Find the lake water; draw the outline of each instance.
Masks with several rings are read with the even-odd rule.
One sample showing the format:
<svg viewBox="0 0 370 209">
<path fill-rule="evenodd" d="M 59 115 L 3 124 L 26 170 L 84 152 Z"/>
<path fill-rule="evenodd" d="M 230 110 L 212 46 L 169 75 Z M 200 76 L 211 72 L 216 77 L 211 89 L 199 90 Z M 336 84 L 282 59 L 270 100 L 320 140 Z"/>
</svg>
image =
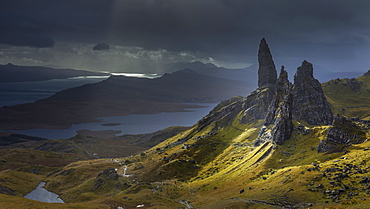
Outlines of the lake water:
<svg viewBox="0 0 370 209">
<path fill-rule="evenodd" d="M 23 197 L 29 199 L 30 199 L 42 202 L 51 203 L 64 203 L 64 201 L 56 194 L 45 189 L 44 187 L 46 184 L 45 182 L 41 182 L 37 187 L 37 188 L 32 191 L 28 194 Z"/>
<path fill-rule="evenodd" d="M 65 139 L 70 138 L 76 135 L 76 131 L 84 129 L 95 131 L 107 130 L 122 131 L 117 135 L 128 134 L 141 134 L 154 132 L 171 126 L 192 126 L 199 120 L 210 112 L 217 104 L 215 103 L 201 103 L 197 105 L 207 106 L 202 108 L 192 108 L 185 112 L 160 113 L 158 114 L 139 114 L 124 116 L 119 116 L 99 118 L 102 121 L 89 123 L 75 124 L 69 129 L 56 130 L 52 129 L 40 129 L 18 130 L 8 130 L 22 134 L 50 139 Z"/>
</svg>

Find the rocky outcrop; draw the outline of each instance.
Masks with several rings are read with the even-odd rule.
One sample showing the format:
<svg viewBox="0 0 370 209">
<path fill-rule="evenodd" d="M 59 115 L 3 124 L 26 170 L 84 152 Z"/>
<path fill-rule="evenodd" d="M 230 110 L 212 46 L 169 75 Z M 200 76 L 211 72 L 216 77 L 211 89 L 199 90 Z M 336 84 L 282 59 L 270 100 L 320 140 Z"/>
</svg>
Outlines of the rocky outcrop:
<svg viewBox="0 0 370 209">
<path fill-rule="evenodd" d="M 109 168 L 107 169 L 106 169 L 102 172 L 98 174 L 97 178 L 101 177 L 99 178 L 101 178 L 113 180 L 118 180 L 119 176 L 117 173 L 115 168 Z"/>
<path fill-rule="evenodd" d="M 223 101 L 212 110 L 209 114 L 198 121 L 196 131 L 200 131 L 204 128 L 211 124 L 211 123 L 216 122 L 215 125 L 216 126 L 214 129 L 222 128 L 224 126 L 234 117 L 241 111 L 242 111 L 243 103 L 244 99 L 241 97 L 235 97 L 228 100 Z M 219 120 L 220 121 L 223 120 L 223 118 L 226 124 L 220 124 Z M 212 131 L 216 131 L 218 130 L 214 130 Z"/>
<path fill-rule="evenodd" d="M 292 130 L 293 130 L 292 117 L 293 98 L 292 91 L 292 84 L 289 82 L 287 73 L 282 66 L 281 72 L 276 84 L 276 91 L 275 96 L 270 106 L 269 106 L 267 115 L 265 121 L 264 126 L 261 130 L 258 139 L 255 143 L 257 145 L 266 140 L 270 141 L 277 144 L 282 144 L 286 140 L 290 138 Z"/>
<path fill-rule="evenodd" d="M 227 101 L 219 107 L 217 107 L 207 116 L 198 122 L 196 131 L 200 131 L 213 122 L 215 125 L 212 133 L 223 127 L 240 113 L 240 111 L 245 111 L 240 120 L 241 124 L 260 122 L 264 119 L 264 124 L 255 143 L 255 146 L 267 141 L 280 145 L 289 139 L 294 128 L 292 120 L 304 121 L 313 125 L 327 125 L 332 123 L 333 117 L 330 106 L 323 92 L 320 82 L 313 77 L 313 68 L 311 62 L 303 61 L 302 66 L 298 68 L 294 78 L 294 85 L 289 82 L 287 73 L 282 66 L 278 80 L 276 77 L 276 70 L 271 53 L 265 39 L 262 39 L 259 48 L 258 59 L 259 63 L 258 76 L 258 88 L 250 94 L 247 98 L 236 101 Z"/>
<path fill-rule="evenodd" d="M 343 116 L 335 115 L 334 120 L 332 126 L 327 130 L 327 134 L 326 139 L 322 140 L 318 146 L 317 149 L 318 152 L 326 152 L 330 151 L 331 152 L 342 151 L 346 147 L 350 146 L 352 144 L 358 144 L 364 142 L 366 139 L 366 134 L 361 128 L 357 126 L 355 122 Z"/>
<path fill-rule="evenodd" d="M 366 76 L 370 76 L 370 71 L 369 69 L 366 73 L 365 72 L 363 76 L 368 77 Z"/>
<path fill-rule="evenodd" d="M 270 50 L 267 43 L 265 39 L 263 38 L 260 43 L 259 47 L 258 56 L 259 67 L 258 72 L 258 89 L 252 92 L 247 98 L 245 102 L 244 107 L 245 111 L 243 116 L 240 121 L 243 124 L 262 119 L 265 119 L 267 112 L 269 106 L 274 97 L 275 93 L 275 87 L 277 79 L 277 74 Z"/>
<path fill-rule="evenodd" d="M 108 184 L 117 186 L 116 187 L 116 188 L 120 188 L 128 184 L 122 184 L 119 180 L 120 175 L 118 174 L 115 168 L 107 168 L 96 177 L 94 183 L 92 190 L 96 190 L 101 187 Z"/>
<path fill-rule="evenodd" d="M 344 79 L 345 82 L 343 84 L 344 86 L 348 86 L 352 91 L 357 92 L 361 90 L 361 84 L 364 82 L 360 81 L 359 82 L 356 78 L 353 78 L 349 79 Z"/>
<path fill-rule="evenodd" d="M 274 97 L 275 93 L 275 86 L 270 86 L 263 88 L 259 88 L 251 93 L 247 98 L 243 105 L 244 113 L 244 114 L 240 121 L 241 124 L 245 124 L 251 122 L 257 121 L 258 120 L 265 119 L 268 109 L 269 106 Z"/>
<path fill-rule="evenodd" d="M 314 125 L 328 125 L 332 123 L 333 117 L 330 105 L 327 101 L 322 89 L 321 85 L 319 81 L 313 77 L 313 65 L 305 60 L 302 64 L 302 66 L 298 67 L 297 71 L 294 77 L 293 98 L 293 118 L 299 121 L 305 121 L 309 124 Z"/>
<path fill-rule="evenodd" d="M 260 43 L 259 47 L 258 56 L 259 67 L 258 72 L 258 87 L 262 87 L 270 85 L 275 85 L 277 80 L 277 73 L 275 67 L 274 61 L 273 61 L 271 53 L 267 43 L 265 39 L 263 38 Z"/>
</svg>

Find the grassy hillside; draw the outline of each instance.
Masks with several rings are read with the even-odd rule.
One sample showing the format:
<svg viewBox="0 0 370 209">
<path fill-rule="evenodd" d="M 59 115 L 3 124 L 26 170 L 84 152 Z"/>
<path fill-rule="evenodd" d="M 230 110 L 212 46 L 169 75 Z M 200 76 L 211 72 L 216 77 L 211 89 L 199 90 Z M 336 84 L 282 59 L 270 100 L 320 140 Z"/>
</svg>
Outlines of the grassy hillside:
<svg viewBox="0 0 370 209">
<path fill-rule="evenodd" d="M 323 84 L 323 89 L 328 100 L 331 103 L 333 112 L 344 115 L 348 117 L 357 117 L 363 119 L 370 120 L 370 75 L 365 75 L 358 78 L 346 79 L 338 79 L 332 80 Z"/>
</svg>

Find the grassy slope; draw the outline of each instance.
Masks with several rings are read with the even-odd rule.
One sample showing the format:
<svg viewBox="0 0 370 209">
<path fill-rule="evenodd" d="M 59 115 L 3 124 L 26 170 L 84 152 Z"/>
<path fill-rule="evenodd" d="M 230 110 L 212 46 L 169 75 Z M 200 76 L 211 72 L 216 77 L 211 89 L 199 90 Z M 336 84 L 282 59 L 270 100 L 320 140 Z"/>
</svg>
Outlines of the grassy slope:
<svg viewBox="0 0 370 209">
<path fill-rule="evenodd" d="M 332 80 L 323 84 L 323 89 L 328 100 L 332 106 L 333 112 L 344 115 L 348 117 L 357 117 L 365 119 L 370 119 L 370 76 L 362 76 L 356 79 L 359 83 L 360 89 L 353 89 L 349 83 L 350 79 L 338 79 Z"/>
<path fill-rule="evenodd" d="M 119 164 L 111 159 L 95 159 L 96 157 L 88 154 L 82 148 L 86 149 L 91 153 L 97 153 L 103 157 L 119 157 L 137 154 L 143 151 L 165 139 L 190 128 L 184 127 L 169 127 L 169 128 L 149 134 L 115 136 L 113 132 L 100 132 L 82 131 L 81 134 L 69 140 L 54 140 L 42 141 L 35 143 L 17 143 L 10 146 L 3 146 L 0 152 L 0 194 L 3 193 L 4 195 L 0 197 L 1 202 L 0 206 L 6 206 L 6 208 L 17 208 L 14 202 L 23 202 L 18 204 L 19 208 L 26 207 L 31 204 L 33 208 L 44 208 L 52 206 L 58 208 L 66 207 L 69 208 L 81 208 L 85 204 L 71 204 L 65 205 L 41 203 L 20 198 L 30 192 L 42 181 L 48 182 L 46 188 L 59 194 L 66 202 L 89 202 L 84 206 L 87 208 L 103 208 L 109 204 L 114 205 L 118 201 L 114 200 L 106 199 L 107 196 L 113 196 L 131 186 L 126 178 L 118 180 L 120 183 L 104 179 L 105 183 L 97 189 L 93 189 L 96 185 L 97 176 L 104 170 L 108 168 L 120 168 Z M 130 204 L 121 204 L 121 206 L 129 206 L 136 207 L 139 203 L 134 202 Z M 124 202 L 130 202 L 133 198 L 129 198 Z M 5 194 L 14 195 L 19 197 L 6 196 Z M 36 147 L 42 150 L 32 150 Z M 95 207 L 90 205 L 100 204 Z M 86 159 L 91 159 L 87 161 L 80 161 Z M 21 149 L 25 147 L 29 149 Z"/>
<path fill-rule="evenodd" d="M 237 117 L 233 124 L 223 129 L 216 135 L 198 139 L 197 136 L 203 136 L 212 129 L 212 124 L 208 129 L 193 136 L 186 144 L 194 144 L 185 150 L 182 144 L 175 146 L 169 146 L 182 137 L 175 137 L 161 144 L 147 152 L 147 156 L 138 156 L 133 159 L 134 163 L 129 165 L 130 173 L 135 174 L 137 179 L 143 181 L 155 181 L 170 182 L 170 184 L 163 184 L 157 185 L 157 194 L 163 197 L 171 199 L 186 200 L 198 208 L 221 208 L 233 205 L 237 208 L 243 208 L 247 206 L 258 208 L 264 207 L 268 208 L 289 206 L 306 207 L 312 204 L 317 208 L 325 207 L 346 208 L 356 208 L 365 206 L 364 200 L 368 195 L 361 191 L 359 195 L 350 199 L 343 197 L 339 200 L 326 202 L 328 195 L 324 196 L 321 192 L 309 192 L 311 182 L 320 182 L 324 185 L 329 186 L 330 178 L 321 178 L 324 169 L 333 165 L 333 159 L 341 157 L 345 153 L 335 153 L 329 154 L 317 153 L 316 148 L 320 140 L 324 139 L 327 126 L 312 127 L 307 135 L 294 130 L 292 137 L 277 149 L 272 151 L 270 145 L 263 145 L 253 150 L 249 147 L 258 134 L 258 129 L 253 128 L 259 124 L 239 125 Z M 349 158 L 352 164 L 360 165 L 365 170 L 367 163 L 366 152 L 360 150 L 369 145 L 363 144 L 350 147 L 350 153 L 345 156 L 352 156 L 339 160 L 345 164 Z M 190 159 L 195 159 L 198 169 L 192 169 L 186 162 Z M 318 170 L 313 170 L 313 163 L 319 165 Z M 165 157 L 169 158 L 170 162 L 162 162 Z M 358 181 L 353 186 L 360 187 Z"/>
</svg>

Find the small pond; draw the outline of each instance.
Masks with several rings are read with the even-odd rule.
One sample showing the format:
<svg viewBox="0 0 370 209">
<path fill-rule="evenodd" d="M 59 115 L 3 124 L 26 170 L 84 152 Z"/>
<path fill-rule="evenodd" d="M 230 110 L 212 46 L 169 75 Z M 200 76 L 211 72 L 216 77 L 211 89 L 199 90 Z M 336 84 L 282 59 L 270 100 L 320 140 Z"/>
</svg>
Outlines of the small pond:
<svg viewBox="0 0 370 209">
<path fill-rule="evenodd" d="M 42 202 L 51 203 L 64 203 L 64 201 L 56 194 L 45 189 L 44 187 L 46 184 L 45 182 L 41 182 L 37 187 L 37 188 L 32 191 L 28 194 L 23 197 L 29 199 L 30 199 Z"/>
</svg>

